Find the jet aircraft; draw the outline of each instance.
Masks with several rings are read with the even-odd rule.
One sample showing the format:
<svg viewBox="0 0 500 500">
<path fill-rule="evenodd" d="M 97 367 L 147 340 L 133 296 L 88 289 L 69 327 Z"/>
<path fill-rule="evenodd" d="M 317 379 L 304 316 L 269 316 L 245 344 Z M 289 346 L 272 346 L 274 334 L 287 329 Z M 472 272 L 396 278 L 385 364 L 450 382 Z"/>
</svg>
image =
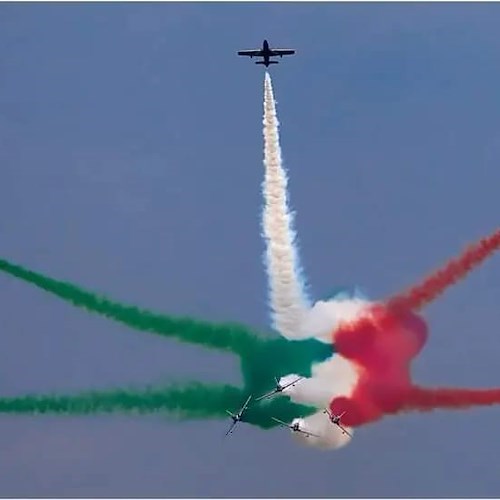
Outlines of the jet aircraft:
<svg viewBox="0 0 500 500">
<path fill-rule="evenodd" d="M 250 395 L 244 404 L 238 412 L 238 413 L 234 414 L 228 410 L 225 411 L 230 415 L 232 419 L 232 423 L 229 429 L 224 436 L 228 436 L 234 429 L 238 422 L 242 421 L 242 417 L 244 413 L 247 408 L 252 397 L 252 395 Z"/>
<path fill-rule="evenodd" d="M 271 397 L 275 394 L 277 394 L 283 392 L 286 388 L 296 386 L 294 385 L 305 377 L 303 377 L 302 376 L 282 386 L 279 382 L 279 381 L 275 376 L 276 385 L 275 389 L 266 394 L 263 395 L 256 399 L 256 401 L 257 401 Z"/>
<path fill-rule="evenodd" d="M 281 426 L 289 428 L 292 432 L 298 432 L 303 434 L 307 437 L 313 436 L 316 437 L 320 437 L 317 435 L 306 431 L 300 427 L 300 421 L 298 420 L 293 424 L 288 424 L 279 419 L 272 417 L 272 419 L 279 423 Z"/>
<path fill-rule="evenodd" d="M 295 50 L 291 49 L 272 49 L 270 48 L 267 40 L 263 40 L 263 44 L 261 49 L 246 50 L 238 51 L 238 55 L 243 56 L 249 56 L 250 58 L 257 57 L 262 57 L 264 60 L 255 62 L 255 64 L 261 64 L 267 67 L 272 64 L 278 64 L 278 61 L 271 60 L 270 58 L 276 56 L 291 55 L 295 54 Z"/>
<path fill-rule="evenodd" d="M 332 413 L 327 409 L 325 409 L 323 413 L 328 414 L 328 416 L 331 422 L 336 425 L 341 429 L 343 433 L 348 435 L 351 437 L 353 436 L 342 426 L 341 421 L 342 416 L 346 413 L 345 411 L 341 414 L 340 415 L 336 415 Z"/>
</svg>

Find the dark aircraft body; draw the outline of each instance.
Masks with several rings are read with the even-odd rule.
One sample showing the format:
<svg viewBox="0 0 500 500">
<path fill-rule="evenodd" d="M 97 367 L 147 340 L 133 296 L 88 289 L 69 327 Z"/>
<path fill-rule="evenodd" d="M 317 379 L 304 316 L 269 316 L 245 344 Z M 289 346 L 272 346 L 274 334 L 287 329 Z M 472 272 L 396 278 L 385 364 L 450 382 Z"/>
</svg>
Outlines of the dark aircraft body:
<svg viewBox="0 0 500 500">
<path fill-rule="evenodd" d="M 316 434 L 311 433 L 301 428 L 300 423 L 300 421 L 296 421 L 296 422 L 292 424 L 288 424 L 285 422 L 281 420 L 274 417 L 270 417 L 274 420 L 280 424 L 281 426 L 289 428 L 292 432 L 297 432 L 303 434 L 307 437 L 312 436 L 317 437 L 321 437 Z"/>
<path fill-rule="evenodd" d="M 287 55 L 291 55 L 295 54 L 295 50 L 289 49 L 272 49 L 270 48 L 267 40 L 263 40 L 263 45 L 261 49 L 249 50 L 238 51 L 238 55 L 243 56 L 249 56 L 250 58 L 257 57 L 262 57 L 264 60 L 255 62 L 255 64 L 261 64 L 267 67 L 272 64 L 278 64 L 278 61 L 270 60 L 271 57 Z"/>
<path fill-rule="evenodd" d="M 279 381 L 275 376 L 276 385 L 275 389 L 260 397 L 255 400 L 259 401 L 263 399 L 266 399 L 276 394 L 282 393 L 283 391 L 289 387 L 293 387 L 298 382 L 304 378 L 302 376 L 289 383 L 282 386 L 279 382 Z"/>
<path fill-rule="evenodd" d="M 351 438 L 352 436 L 343 426 L 341 422 L 341 420 L 342 416 L 346 413 L 345 411 L 341 414 L 340 415 L 336 415 L 332 413 L 327 409 L 325 409 L 323 413 L 327 414 L 332 424 L 336 425 L 342 430 L 343 434 L 348 434 Z"/>
<path fill-rule="evenodd" d="M 235 414 L 228 410 L 225 411 L 230 415 L 230 416 L 232 420 L 232 423 L 229 429 L 226 434 L 226 436 L 227 436 L 232 433 L 235 427 L 238 423 L 242 421 L 242 418 L 244 413 L 248 407 L 249 404 L 252 397 L 252 395 L 248 396 L 248 397 L 246 401 L 239 411 Z"/>
</svg>

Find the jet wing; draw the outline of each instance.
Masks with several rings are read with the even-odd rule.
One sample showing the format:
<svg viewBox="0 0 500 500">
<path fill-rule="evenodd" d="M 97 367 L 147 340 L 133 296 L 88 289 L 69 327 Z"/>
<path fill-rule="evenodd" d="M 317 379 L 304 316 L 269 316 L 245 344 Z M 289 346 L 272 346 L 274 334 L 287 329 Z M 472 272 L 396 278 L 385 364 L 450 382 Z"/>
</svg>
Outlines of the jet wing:
<svg viewBox="0 0 500 500">
<path fill-rule="evenodd" d="M 273 417 L 270 417 L 281 425 L 288 428 L 292 428 L 292 426 L 281 420 L 277 418 Z"/>
<path fill-rule="evenodd" d="M 230 427 L 226 433 L 225 436 L 226 437 L 233 431 L 235 426 L 236 426 L 238 422 L 237 421 L 233 421 Z"/>
<path fill-rule="evenodd" d="M 272 55 L 278 55 L 280 56 L 285 55 L 291 55 L 295 54 L 295 50 L 289 49 L 272 49 Z"/>
<path fill-rule="evenodd" d="M 261 50 L 241 50 L 243 51 L 238 51 L 238 55 L 243 56 L 261 56 L 263 55 L 263 51 Z"/>
<path fill-rule="evenodd" d="M 353 437 L 352 434 L 349 433 L 342 425 L 338 424 L 338 426 L 343 432 L 344 433 L 348 435 L 352 438 Z"/>
<path fill-rule="evenodd" d="M 282 387 L 282 391 L 283 390 L 291 386 L 293 386 L 298 382 L 304 378 L 305 377 L 298 377 L 298 378 L 291 382 L 290 382 Z"/>
<path fill-rule="evenodd" d="M 311 432 L 300 429 L 299 432 L 305 434 L 307 436 L 320 437 L 319 435 L 311 433 Z"/>
<path fill-rule="evenodd" d="M 244 414 L 243 413 L 246 409 L 247 408 L 252 397 L 252 395 L 250 395 L 247 399 L 240 412 L 240 415 Z"/>
<path fill-rule="evenodd" d="M 259 401 L 270 397 L 278 391 L 274 390 L 269 392 L 268 393 L 263 395 L 256 399 L 256 401 Z"/>
</svg>

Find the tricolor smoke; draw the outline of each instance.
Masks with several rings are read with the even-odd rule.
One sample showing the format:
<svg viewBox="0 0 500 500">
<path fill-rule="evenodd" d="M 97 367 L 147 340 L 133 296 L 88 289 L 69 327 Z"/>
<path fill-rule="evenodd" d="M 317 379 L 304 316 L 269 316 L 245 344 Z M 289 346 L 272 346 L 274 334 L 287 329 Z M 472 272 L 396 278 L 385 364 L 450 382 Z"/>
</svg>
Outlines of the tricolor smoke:
<svg viewBox="0 0 500 500">
<path fill-rule="evenodd" d="M 337 355 L 320 363 L 313 364 L 311 377 L 289 391 L 291 399 L 320 407 L 328 396 L 330 409 L 337 414 L 347 411 L 342 422 L 348 426 L 358 426 L 401 411 L 426 411 L 439 408 L 455 409 L 478 405 L 496 404 L 500 402 L 500 390 L 442 389 L 426 389 L 415 385 L 411 378 L 411 362 L 425 345 L 428 330 L 424 320 L 415 313 L 435 299 L 449 287 L 461 279 L 500 247 L 500 229 L 470 247 L 460 256 L 405 293 L 398 294 L 383 304 L 375 304 L 355 295 L 317 302 L 312 308 L 305 309 L 294 243 L 295 236 L 290 227 L 290 218 L 286 209 L 286 178 L 282 168 L 278 137 L 278 126 L 270 77 L 266 73 L 265 86 L 266 185 L 265 198 L 266 214 L 273 231 L 266 231 L 269 263 L 268 269 L 271 286 L 271 305 L 275 315 L 275 326 L 283 336 L 295 338 L 314 337 L 321 341 L 334 343 Z M 349 441 L 318 413 L 304 420 L 311 432 L 322 435 L 320 439 L 302 439 L 310 444 L 327 447 L 338 447 Z M 272 173 L 276 184 L 282 189 L 271 190 L 266 186 Z M 281 207 L 281 212 L 269 210 L 273 203 Z M 281 250 L 279 255 L 276 251 L 273 259 L 273 248 Z"/>
<path fill-rule="evenodd" d="M 4 260 L 0 260 L 0 271 L 34 285 L 76 306 L 137 329 L 239 356 L 244 388 L 227 385 L 210 385 L 193 382 L 159 388 L 98 391 L 72 395 L 50 395 L 0 398 L 0 412 L 29 413 L 47 412 L 69 414 L 128 412 L 151 413 L 162 412 L 181 419 L 205 418 L 224 418 L 226 409 L 237 410 L 249 394 L 257 396 L 274 388 L 274 377 L 280 377 L 283 384 L 300 375 L 307 378 L 286 390 L 286 395 L 251 405 L 243 420 L 265 429 L 276 426 L 273 416 L 290 423 L 298 417 L 305 428 L 320 437 L 295 436 L 304 443 L 324 448 L 337 448 L 349 442 L 349 438 L 330 422 L 322 410 L 327 406 L 336 414 L 346 411 L 342 423 L 350 428 L 376 421 L 386 415 L 412 411 L 429 411 L 435 409 L 456 409 L 500 403 L 500 389 L 421 388 L 411 378 L 411 363 L 425 345 L 428 333 L 427 325 L 417 312 L 500 248 L 500 229 L 467 249 L 464 254 L 407 291 L 396 295 L 383 303 L 370 302 L 356 292 L 339 294 L 310 306 L 305 294 L 293 229 L 293 217 L 288 207 L 287 178 L 282 164 L 275 104 L 270 76 L 266 72 L 264 90 L 264 163 L 265 167 L 263 224 L 271 308 L 275 327 L 282 337 L 263 337 L 238 324 L 213 324 L 190 318 L 176 318 L 121 304 L 68 283 L 58 281 Z"/>
<path fill-rule="evenodd" d="M 310 307 L 305 291 L 304 281 L 301 275 L 296 237 L 293 227 L 293 215 L 288 206 L 287 177 L 282 161 L 279 139 L 279 125 L 270 75 L 266 72 L 264 86 L 264 154 L 265 176 L 263 187 L 264 202 L 263 219 L 264 236 L 266 247 L 266 263 L 270 293 L 270 304 L 273 315 L 274 328 L 287 339 L 302 339 L 314 337 L 321 343 L 331 344 L 332 306 L 337 307 L 335 313 L 340 319 L 345 318 L 343 311 L 347 303 L 343 301 L 330 301 Z M 314 406 L 321 411 L 328 406 L 333 397 L 341 391 L 349 391 L 357 379 L 350 364 L 338 356 L 315 361 L 310 368 L 310 376 L 286 392 L 296 402 Z M 303 442 L 320 447 L 338 447 L 344 445 L 347 441 L 337 428 L 333 426 L 322 412 L 302 420 L 305 426 L 320 437 L 309 437 Z M 298 373 L 289 373 L 284 381 L 293 379 Z"/>
</svg>

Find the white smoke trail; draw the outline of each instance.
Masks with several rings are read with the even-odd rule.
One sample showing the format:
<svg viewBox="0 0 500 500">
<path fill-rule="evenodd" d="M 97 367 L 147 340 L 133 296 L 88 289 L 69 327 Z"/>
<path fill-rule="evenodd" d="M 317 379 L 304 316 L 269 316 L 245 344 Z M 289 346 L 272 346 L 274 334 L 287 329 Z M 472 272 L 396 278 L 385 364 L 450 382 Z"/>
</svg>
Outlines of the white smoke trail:
<svg viewBox="0 0 500 500">
<path fill-rule="evenodd" d="M 287 338 L 294 339 L 303 337 L 302 323 L 309 305 L 304 288 L 295 241 L 296 237 L 293 228 L 293 214 L 288 207 L 287 192 L 287 176 L 282 164 L 278 130 L 279 124 L 276 113 L 275 103 L 270 75 L 266 72 L 265 79 L 263 132 L 265 145 L 264 153 L 265 179 L 263 185 L 264 199 L 263 222 L 263 231 L 266 242 L 266 262 L 270 293 L 270 299 L 274 326 L 279 333 Z"/>
<path fill-rule="evenodd" d="M 264 90 L 264 155 L 265 177 L 263 184 L 264 203 L 263 218 L 263 231 L 266 244 L 266 264 L 274 326 L 279 333 L 289 339 L 312 337 L 323 342 L 332 343 L 332 334 L 340 322 L 352 320 L 361 314 L 369 302 L 355 294 L 337 294 L 335 299 L 316 302 L 312 307 L 306 296 L 304 282 L 299 264 L 298 251 L 295 244 L 296 237 L 293 227 L 293 215 L 288 206 L 287 176 L 282 163 L 278 129 L 279 125 L 270 75 L 266 72 Z M 301 428 L 317 435 L 306 437 L 299 433 L 293 433 L 294 437 L 303 444 L 325 449 L 335 449 L 346 445 L 351 438 L 334 425 L 323 411 L 337 396 L 350 396 L 359 377 L 356 366 L 338 354 L 329 359 L 311 366 L 311 376 L 286 389 L 283 397 L 290 397 L 293 401 L 318 408 L 318 412 L 305 418 L 298 415 Z M 289 374 L 279 380 L 284 385 L 296 379 L 297 374 Z"/>
</svg>

